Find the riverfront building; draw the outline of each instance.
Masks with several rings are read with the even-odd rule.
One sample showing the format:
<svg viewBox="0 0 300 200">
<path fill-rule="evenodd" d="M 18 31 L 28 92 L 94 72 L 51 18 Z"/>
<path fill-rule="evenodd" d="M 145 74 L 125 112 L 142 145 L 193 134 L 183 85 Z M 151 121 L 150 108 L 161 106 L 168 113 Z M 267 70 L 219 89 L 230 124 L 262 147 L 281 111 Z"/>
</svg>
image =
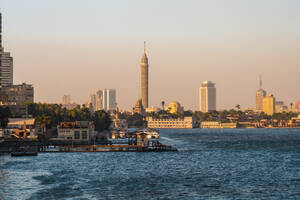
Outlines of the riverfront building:
<svg viewBox="0 0 300 200">
<path fill-rule="evenodd" d="M 144 53 L 142 57 L 141 64 L 141 90 L 142 102 L 143 106 L 145 109 L 148 108 L 149 99 L 148 94 L 148 62 L 148 58 L 146 54 L 146 50 L 145 43 L 144 41 Z"/>
<path fill-rule="evenodd" d="M 200 128 L 237 128 L 237 123 L 232 122 L 228 123 L 223 123 L 216 121 L 203 121 L 202 123 L 201 121 Z"/>
<path fill-rule="evenodd" d="M 268 115 L 273 115 L 275 112 L 275 97 L 272 95 L 266 95 L 266 96 L 263 100 L 263 112 Z"/>
<path fill-rule="evenodd" d="M 259 90 L 256 91 L 255 100 L 255 108 L 256 112 L 262 112 L 263 110 L 263 100 L 266 96 L 266 91 L 262 89 L 262 80 L 260 77 L 259 86 Z"/>
<path fill-rule="evenodd" d="M 60 123 L 57 127 L 58 137 L 58 139 L 65 140 L 85 141 L 89 141 L 93 138 L 94 134 L 94 128 L 92 122 L 86 121 L 78 121 L 74 122 L 64 122 Z"/>
<path fill-rule="evenodd" d="M 193 128 L 195 127 L 195 123 L 193 117 L 175 118 L 157 118 L 147 117 L 146 119 L 148 126 L 148 128 Z"/>
<path fill-rule="evenodd" d="M 201 83 L 201 86 L 199 90 L 200 98 L 200 111 L 203 112 L 215 111 L 216 109 L 216 90 L 215 83 L 213 83 L 210 81 L 205 81 Z"/>
</svg>

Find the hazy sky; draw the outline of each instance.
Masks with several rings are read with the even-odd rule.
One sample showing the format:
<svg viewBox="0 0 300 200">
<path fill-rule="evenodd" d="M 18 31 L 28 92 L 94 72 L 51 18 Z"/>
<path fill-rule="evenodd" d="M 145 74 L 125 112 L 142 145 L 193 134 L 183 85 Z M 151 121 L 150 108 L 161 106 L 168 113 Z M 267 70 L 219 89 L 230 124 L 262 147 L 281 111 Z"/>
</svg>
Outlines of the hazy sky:
<svg viewBox="0 0 300 200">
<path fill-rule="evenodd" d="M 35 85 L 35 101 L 60 102 L 63 94 L 70 94 L 73 102 L 82 103 L 88 100 L 88 95 L 102 88 L 117 88 L 117 101 L 121 109 L 130 109 L 140 95 L 140 62 L 143 51 L 143 40 L 147 41 L 147 52 L 149 60 L 149 88 L 150 105 L 159 106 L 161 101 L 178 101 L 186 108 L 195 110 L 199 108 L 199 88 L 201 81 L 210 80 L 216 83 L 217 91 L 217 109 L 231 108 L 238 104 L 244 107 L 254 107 L 254 94 L 258 87 L 258 76 L 263 75 L 263 88 L 269 93 L 273 93 L 278 100 L 284 100 L 287 104 L 300 100 L 300 0 L 146 0 L 44 0 L 0 0 L 0 6 L 3 18 L 3 42 L 6 51 L 10 51 L 14 59 L 14 83 L 26 82 Z"/>
</svg>

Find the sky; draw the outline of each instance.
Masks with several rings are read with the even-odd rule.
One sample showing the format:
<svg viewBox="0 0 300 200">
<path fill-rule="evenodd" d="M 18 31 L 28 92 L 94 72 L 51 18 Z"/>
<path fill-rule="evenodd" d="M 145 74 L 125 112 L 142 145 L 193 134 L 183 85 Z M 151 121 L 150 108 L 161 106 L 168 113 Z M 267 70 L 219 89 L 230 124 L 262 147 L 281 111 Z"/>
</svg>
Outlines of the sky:
<svg viewBox="0 0 300 200">
<path fill-rule="evenodd" d="M 147 42 L 147 53 L 149 60 L 149 101 L 151 106 L 160 107 L 161 100 L 167 103 L 178 100 L 185 109 L 199 110 L 199 88 L 202 81 L 209 80 L 216 83 L 217 93 L 217 109 L 229 109 L 240 103 L 242 108 L 254 106 L 254 95 L 259 86 L 259 75 L 263 80 L 263 88 L 278 99 L 287 103 L 300 101 L 299 87 L 300 83 L 300 0 L 163 0 L 63 0 L 0 0 L 0 10 L 2 14 L 2 38 L 5 51 L 10 51 L 14 59 L 14 84 L 26 82 L 33 85 L 35 89 L 35 102 L 60 103 L 63 94 L 70 94 L 73 102 L 82 104 L 88 100 L 88 95 L 104 88 L 115 88 L 117 92 L 117 103 L 121 109 L 131 109 L 140 96 L 140 63 L 143 52 L 143 41 Z"/>
</svg>

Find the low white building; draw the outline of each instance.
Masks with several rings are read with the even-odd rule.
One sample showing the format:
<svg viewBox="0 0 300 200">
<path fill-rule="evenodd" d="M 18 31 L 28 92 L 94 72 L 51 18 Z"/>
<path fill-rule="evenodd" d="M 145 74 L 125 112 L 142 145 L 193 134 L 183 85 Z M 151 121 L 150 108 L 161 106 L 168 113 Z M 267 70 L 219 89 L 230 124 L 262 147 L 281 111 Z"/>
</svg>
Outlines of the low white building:
<svg viewBox="0 0 300 200">
<path fill-rule="evenodd" d="M 58 125 L 57 129 L 58 135 L 58 139 L 67 140 L 85 141 L 89 141 L 93 138 L 94 134 L 94 127 L 92 122 L 86 121 L 78 121 L 74 122 L 63 122 Z"/>
<path fill-rule="evenodd" d="M 148 128 L 194 128 L 195 124 L 194 123 L 193 117 L 175 118 L 157 118 L 147 117 L 146 121 L 147 119 Z"/>
<path fill-rule="evenodd" d="M 237 123 L 229 122 L 231 123 L 223 123 L 216 121 L 204 121 L 200 123 L 200 128 L 237 128 Z"/>
</svg>

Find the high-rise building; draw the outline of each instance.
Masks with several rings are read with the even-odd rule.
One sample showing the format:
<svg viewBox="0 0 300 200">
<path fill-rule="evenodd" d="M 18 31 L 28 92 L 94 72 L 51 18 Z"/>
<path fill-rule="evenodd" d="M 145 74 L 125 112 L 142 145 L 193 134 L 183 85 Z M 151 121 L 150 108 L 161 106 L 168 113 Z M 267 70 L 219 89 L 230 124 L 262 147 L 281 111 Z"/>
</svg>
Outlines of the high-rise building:
<svg viewBox="0 0 300 200">
<path fill-rule="evenodd" d="M 71 96 L 69 95 L 63 95 L 62 100 L 62 105 L 70 105 L 71 103 Z"/>
<path fill-rule="evenodd" d="M 278 113 L 287 112 L 288 111 L 288 107 L 285 105 L 283 101 L 276 101 L 275 104 L 275 112 Z"/>
<path fill-rule="evenodd" d="M 89 108 L 91 103 L 92 106 L 94 111 L 103 110 L 114 110 L 116 106 L 116 90 L 114 89 L 107 89 L 107 88 L 105 89 L 99 90 L 95 93 L 97 94 L 91 94 L 89 97 L 88 104 Z"/>
<path fill-rule="evenodd" d="M 148 59 L 146 53 L 146 46 L 144 41 L 144 53 L 142 57 L 141 64 L 141 90 L 142 102 L 143 106 L 145 109 L 148 108 L 149 99 L 148 94 Z"/>
<path fill-rule="evenodd" d="M 88 106 L 92 112 L 96 111 L 96 101 L 97 97 L 96 99 L 96 94 L 91 94 L 90 96 L 89 94 L 88 102 Z"/>
<path fill-rule="evenodd" d="M 13 85 L 13 58 L 11 57 L 9 52 L 5 52 L 4 49 L 4 47 L 2 45 L 2 16 L 0 12 L 0 86 L 9 86 Z"/>
<path fill-rule="evenodd" d="M 33 86 L 25 83 L 17 85 L 13 85 L 13 59 L 10 54 L 9 52 L 5 52 L 3 47 L 2 44 L 2 15 L 0 12 L 0 100 L 2 104 L 7 105 L 16 105 L 18 106 L 23 103 L 28 102 L 34 102 L 34 90 Z"/>
<path fill-rule="evenodd" d="M 266 96 L 266 91 L 262 89 L 262 80 L 260 76 L 259 85 L 259 90 L 256 91 L 255 102 L 256 106 L 255 104 L 256 112 L 262 112 L 263 110 L 263 100 Z"/>
<path fill-rule="evenodd" d="M 199 90 L 200 102 L 200 111 L 203 112 L 215 111 L 216 109 L 216 90 L 215 83 L 214 83 L 210 81 L 205 81 L 201 83 L 201 86 Z"/>
<path fill-rule="evenodd" d="M 23 103 L 33 103 L 34 101 L 34 89 L 31 85 L 23 83 L 23 84 L 18 85 L 6 86 L 1 86 L 0 90 L 1 92 L 1 98 L 2 104 L 13 105 L 17 105 Z"/>
<path fill-rule="evenodd" d="M 263 112 L 268 115 L 273 115 L 275 112 L 275 97 L 272 95 L 268 95 L 270 94 L 266 95 L 264 99 L 263 100 Z"/>
<path fill-rule="evenodd" d="M 96 93 L 96 107 L 95 111 L 100 110 L 104 109 L 103 108 L 103 90 L 98 90 Z"/>
<path fill-rule="evenodd" d="M 114 110 L 116 106 L 116 90 L 114 89 L 105 89 L 101 92 L 103 92 L 103 109 L 106 110 Z"/>
<path fill-rule="evenodd" d="M 0 48 L 2 48 L 2 15 L 0 12 Z"/>
</svg>

